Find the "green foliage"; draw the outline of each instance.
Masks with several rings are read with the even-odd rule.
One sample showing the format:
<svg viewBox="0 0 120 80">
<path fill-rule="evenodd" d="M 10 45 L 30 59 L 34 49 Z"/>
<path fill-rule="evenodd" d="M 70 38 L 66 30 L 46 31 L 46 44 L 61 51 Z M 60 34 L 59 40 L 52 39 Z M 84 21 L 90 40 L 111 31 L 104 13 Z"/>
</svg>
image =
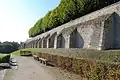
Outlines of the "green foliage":
<svg viewBox="0 0 120 80">
<path fill-rule="evenodd" d="M 18 50 L 13 52 L 12 51 L 11 55 L 20 56 L 20 50 Z"/>
<path fill-rule="evenodd" d="M 23 56 L 32 56 L 32 55 L 31 51 L 28 51 L 20 50 L 20 55 Z"/>
<path fill-rule="evenodd" d="M 34 26 L 35 27 L 30 28 L 29 33 L 29 37 L 33 37 L 42 33 L 56 27 L 61 25 L 69 21 L 77 18 L 87 14 L 91 12 L 99 9 L 111 4 L 116 2 L 120 0 L 61 0 L 60 4 L 55 9 L 50 11 L 42 18 L 38 20 Z"/>
<path fill-rule="evenodd" d="M 0 53 L 10 53 L 14 51 L 19 49 L 20 47 L 19 43 L 15 42 L 2 42 L 4 43 L 0 43 Z"/>
<path fill-rule="evenodd" d="M 0 63 L 8 63 L 10 59 L 10 55 L 8 54 L 0 54 Z"/>
</svg>

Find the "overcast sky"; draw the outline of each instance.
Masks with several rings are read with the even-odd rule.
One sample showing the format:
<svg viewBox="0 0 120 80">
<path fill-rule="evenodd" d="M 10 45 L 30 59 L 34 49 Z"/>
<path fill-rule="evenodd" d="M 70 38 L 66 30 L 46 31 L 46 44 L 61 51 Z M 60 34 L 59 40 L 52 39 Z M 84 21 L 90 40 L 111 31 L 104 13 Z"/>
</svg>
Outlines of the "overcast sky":
<svg viewBox="0 0 120 80">
<path fill-rule="evenodd" d="M 15 41 L 19 42 L 24 41 L 29 38 L 28 35 L 28 30 L 35 24 L 37 20 L 44 16 L 46 13 L 52 9 L 54 9 L 60 2 L 60 0 L 0 0 L 0 41 Z"/>
</svg>

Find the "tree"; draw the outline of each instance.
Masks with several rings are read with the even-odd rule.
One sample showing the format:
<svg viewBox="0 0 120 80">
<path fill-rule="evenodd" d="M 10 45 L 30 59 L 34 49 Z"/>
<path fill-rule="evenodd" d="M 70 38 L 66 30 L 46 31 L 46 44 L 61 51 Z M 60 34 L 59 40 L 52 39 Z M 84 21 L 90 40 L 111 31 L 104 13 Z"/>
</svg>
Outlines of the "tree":
<svg viewBox="0 0 120 80">
<path fill-rule="evenodd" d="M 20 48 L 20 44 L 16 42 L 11 42 L 5 41 L 7 42 L 0 43 L 0 53 L 10 53 L 14 51 L 19 49 Z"/>
<path fill-rule="evenodd" d="M 87 14 L 94 11 L 102 8 L 106 6 L 116 2 L 119 1 L 120 1 L 120 0 L 61 0 L 60 4 L 54 9 L 50 11 L 42 18 L 37 21 L 35 25 L 31 28 L 30 28 L 29 32 L 29 36 L 31 37 L 35 37 L 35 36 L 40 34 L 51 29 L 61 25 L 65 23 L 70 21 Z"/>
</svg>

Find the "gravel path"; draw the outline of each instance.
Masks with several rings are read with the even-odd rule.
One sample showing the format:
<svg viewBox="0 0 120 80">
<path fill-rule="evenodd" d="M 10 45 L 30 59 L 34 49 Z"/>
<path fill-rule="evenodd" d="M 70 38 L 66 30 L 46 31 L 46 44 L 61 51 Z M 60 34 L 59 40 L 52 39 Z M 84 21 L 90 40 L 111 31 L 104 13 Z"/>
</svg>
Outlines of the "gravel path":
<svg viewBox="0 0 120 80">
<path fill-rule="evenodd" d="M 16 58 L 18 62 L 18 69 L 13 69 L 7 70 L 6 74 L 5 75 L 4 80 L 86 80 L 84 79 L 80 79 L 82 78 L 78 75 L 71 73 L 61 70 L 58 68 L 47 66 L 44 65 L 39 63 L 38 61 L 33 60 L 33 58 L 29 57 L 16 57 Z"/>
<path fill-rule="evenodd" d="M 0 80 L 4 80 L 3 79 L 6 69 L 0 69 Z"/>
</svg>

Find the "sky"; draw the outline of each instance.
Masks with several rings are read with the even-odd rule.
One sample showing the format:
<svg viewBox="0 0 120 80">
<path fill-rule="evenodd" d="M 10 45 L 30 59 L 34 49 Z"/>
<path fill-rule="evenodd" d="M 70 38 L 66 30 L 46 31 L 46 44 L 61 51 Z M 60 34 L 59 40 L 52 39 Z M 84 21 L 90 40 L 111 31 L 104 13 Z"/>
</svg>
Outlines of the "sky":
<svg viewBox="0 0 120 80">
<path fill-rule="evenodd" d="M 31 27 L 33 27 L 37 20 L 43 17 L 44 17 L 45 14 L 49 11 L 55 8 L 60 2 L 60 0 L 0 0 L 0 40 L 1 42 L 8 41 L 22 42 L 29 38 L 28 32 Z"/>
</svg>

